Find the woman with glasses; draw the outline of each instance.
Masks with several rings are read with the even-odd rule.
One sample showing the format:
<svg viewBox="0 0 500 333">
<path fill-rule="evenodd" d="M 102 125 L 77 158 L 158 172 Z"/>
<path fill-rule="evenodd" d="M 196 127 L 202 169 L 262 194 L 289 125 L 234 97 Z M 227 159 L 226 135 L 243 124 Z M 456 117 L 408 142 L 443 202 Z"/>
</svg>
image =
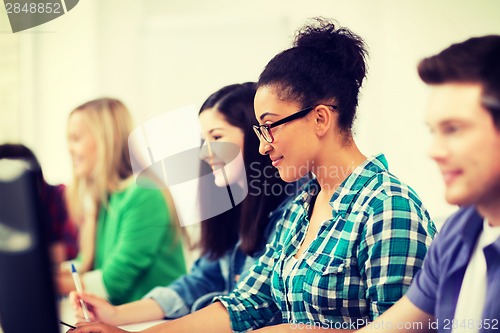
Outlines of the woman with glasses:
<svg viewBox="0 0 500 333">
<path fill-rule="evenodd" d="M 415 273 L 419 270 L 435 232 L 435 227 L 416 193 L 388 171 L 385 156 L 366 157 L 358 148 L 352 134 L 359 90 L 366 75 L 365 48 L 362 39 L 345 28 L 338 28 L 328 20 L 318 19 L 298 32 L 293 47 L 280 53 L 269 62 L 260 76 L 255 101 L 255 116 L 260 125 L 253 127 L 260 139 L 259 152 L 269 158 L 283 180 L 291 182 L 311 172 L 314 177 L 301 191 L 278 222 L 276 234 L 265 253 L 230 295 L 216 298 L 214 304 L 189 316 L 151 328 L 145 332 L 244 332 L 266 326 L 271 318 L 278 313 L 282 316 L 282 325 L 266 327 L 261 331 L 288 332 L 316 328 L 351 330 L 357 329 L 377 317 L 404 295 Z M 119 332 L 116 328 L 100 330 L 104 327 L 99 324 L 84 327 L 76 332 Z"/>
</svg>

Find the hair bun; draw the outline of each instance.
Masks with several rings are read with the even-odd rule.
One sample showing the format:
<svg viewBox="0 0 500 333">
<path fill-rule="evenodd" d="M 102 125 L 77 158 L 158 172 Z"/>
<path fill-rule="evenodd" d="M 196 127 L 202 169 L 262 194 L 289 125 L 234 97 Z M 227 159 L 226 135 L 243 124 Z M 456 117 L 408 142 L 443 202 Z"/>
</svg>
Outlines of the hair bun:
<svg viewBox="0 0 500 333">
<path fill-rule="evenodd" d="M 296 32 L 294 42 L 294 46 L 299 47 L 328 48 L 328 45 L 337 38 L 337 27 L 334 25 L 338 22 L 332 20 L 328 20 L 322 17 L 316 17 L 308 20 L 305 25 Z"/>
<path fill-rule="evenodd" d="M 311 19 L 300 29 L 296 33 L 293 45 L 298 48 L 309 48 L 314 49 L 340 62 L 346 70 L 352 73 L 359 72 L 355 75 L 359 88 L 366 74 L 365 61 L 367 54 L 363 40 L 348 29 L 343 27 L 337 27 L 338 22 L 321 17 L 316 17 Z"/>
</svg>

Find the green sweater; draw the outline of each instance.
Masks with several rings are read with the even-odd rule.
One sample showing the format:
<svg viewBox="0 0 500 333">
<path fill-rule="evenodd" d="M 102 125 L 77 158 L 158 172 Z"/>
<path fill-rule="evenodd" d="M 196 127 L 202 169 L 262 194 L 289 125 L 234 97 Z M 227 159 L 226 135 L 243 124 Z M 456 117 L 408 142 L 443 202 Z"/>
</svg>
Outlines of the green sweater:
<svg viewBox="0 0 500 333">
<path fill-rule="evenodd" d="M 167 285 L 180 276 L 186 273 L 182 245 L 180 237 L 171 223 L 169 211 L 161 190 L 142 188 L 133 183 L 125 189 L 111 194 L 107 208 L 102 206 L 99 213 L 96 235 L 96 247 L 94 261 L 94 269 L 102 269 L 103 282 L 109 295 L 110 302 L 114 304 L 121 304 L 139 299 L 154 287 L 161 285 Z"/>
</svg>

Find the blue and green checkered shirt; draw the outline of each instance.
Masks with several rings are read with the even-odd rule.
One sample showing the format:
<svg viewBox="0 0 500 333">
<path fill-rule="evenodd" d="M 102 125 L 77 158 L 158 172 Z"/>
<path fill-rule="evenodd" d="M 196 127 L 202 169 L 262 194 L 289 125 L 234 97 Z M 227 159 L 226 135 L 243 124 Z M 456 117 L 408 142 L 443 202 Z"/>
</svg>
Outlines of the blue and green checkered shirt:
<svg viewBox="0 0 500 333">
<path fill-rule="evenodd" d="M 316 237 L 295 265 L 292 271 L 284 271 L 284 264 L 288 258 L 295 255 L 303 241 L 307 230 L 309 212 L 319 189 L 317 179 L 312 179 L 284 213 L 278 222 L 276 236 L 267 246 L 265 253 L 252 268 L 250 272 L 230 295 L 216 298 L 228 309 L 233 330 L 237 332 L 243 332 L 264 326 L 277 314 L 281 314 L 283 322 L 327 325 L 332 328 L 334 323 L 365 323 L 376 318 L 403 296 L 416 272 L 422 267 L 423 260 L 436 231 L 428 213 L 416 193 L 388 171 L 385 156 L 380 155 L 368 159 L 351 173 L 339 187 L 331 198 L 332 218 L 323 223 Z"/>
</svg>

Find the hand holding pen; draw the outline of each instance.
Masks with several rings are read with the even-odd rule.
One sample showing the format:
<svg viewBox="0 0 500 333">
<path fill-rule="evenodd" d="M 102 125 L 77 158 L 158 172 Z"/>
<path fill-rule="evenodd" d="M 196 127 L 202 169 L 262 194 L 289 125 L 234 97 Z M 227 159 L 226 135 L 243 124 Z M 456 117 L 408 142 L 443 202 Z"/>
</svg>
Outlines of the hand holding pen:
<svg viewBox="0 0 500 333">
<path fill-rule="evenodd" d="M 83 288 L 77 271 L 73 263 L 71 265 L 71 270 L 76 289 L 78 293 L 82 293 L 83 292 Z M 84 315 L 85 321 L 89 322 L 90 318 L 88 310 L 85 302 L 80 297 L 80 303 Z"/>
</svg>

